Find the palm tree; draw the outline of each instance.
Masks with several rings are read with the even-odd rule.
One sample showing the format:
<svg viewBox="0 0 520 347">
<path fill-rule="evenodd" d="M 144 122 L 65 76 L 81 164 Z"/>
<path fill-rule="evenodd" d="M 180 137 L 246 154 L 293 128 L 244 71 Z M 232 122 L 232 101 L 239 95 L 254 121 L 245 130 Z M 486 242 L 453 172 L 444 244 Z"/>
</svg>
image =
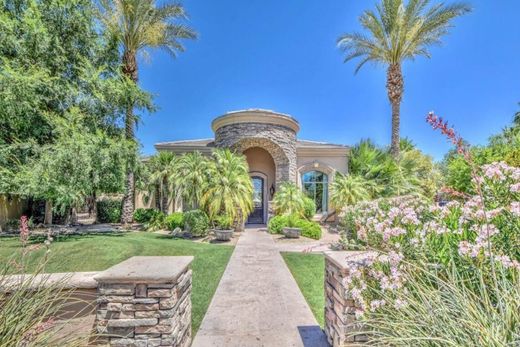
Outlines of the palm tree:
<svg viewBox="0 0 520 347">
<path fill-rule="evenodd" d="M 340 173 L 337 173 L 335 179 L 330 186 L 330 200 L 332 205 L 337 209 L 341 209 L 351 205 L 353 205 L 361 201 L 370 199 L 370 193 L 367 187 L 367 180 L 366 180 L 360 176 L 354 175 L 344 175 Z"/>
<path fill-rule="evenodd" d="M 202 198 L 202 196 L 209 179 L 209 163 L 208 159 L 199 152 L 195 152 L 187 153 L 178 158 L 175 167 L 175 171 L 171 178 L 176 190 L 176 195 L 181 198 L 182 198 L 184 203 L 188 204 L 190 208 L 195 208 L 199 206 Z"/>
<path fill-rule="evenodd" d="M 217 215 L 222 214 L 239 223 L 243 223 L 245 219 L 253 209 L 253 195 L 254 191 L 251 179 L 249 175 L 249 168 L 246 160 L 244 156 L 235 154 L 228 149 L 218 149 L 213 154 L 213 161 L 210 162 L 209 177 L 210 177 L 201 201 L 212 219 Z"/>
<path fill-rule="evenodd" d="M 305 204 L 305 195 L 294 183 L 290 182 L 283 182 L 280 186 L 273 199 L 273 207 L 277 214 L 281 214 L 288 215 L 297 214 L 303 216 L 304 212 Z"/>
<path fill-rule="evenodd" d="M 167 213 L 169 199 L 173 194 L 172 180 L 170 179 L 175 173 L 175 156 L 172 152 L 160 151 L 150 159 L 150 171 L 151 169 L 150 182 L 154 189 L 154 194 L 156 205 L 160 211 Z"/>
<path fill-rule="evenodd" d="M 360 18 L 361 25 L 369 34 L 356 33 L 346 34 L 339 37 L 338 46 L 346 53 L 345 62 L 357 58 L 361 59 L 356 69 L 356 73 L 368 62 L 381 63 L 387 66 L 387 91 L 392 110 L 392 125 L 391 152 L 395 159 L 399 154 L 400 105 L 404 90 L 404 81 L 401 67 L 404 60 L 413 60 L 418 56 L 430 57 L 430 46 L 441 43 L 441 39 L 452 25 L 452 20 L 470 11 L 470 7 L 462 2 L 449 5 L 441 3 L 429 7 L 430 0 L 409 0 L 405 5 L 404 0 L 381 0 L 380 4 L 376 5 L 376 11 L 366 10 Z"/>
<path fill-rule="evenodd" d="M 162 48 L 175 57 L 178 52 L 185 51 L 179 39 L 196 39 L 196 33 L 191 29 L 175 21 L 187 18 L 183 7 L 176 3 L 167 3 L 157 6 L 154 0 L 100 0 L 100 7 L 103 23 L 109 31 L 119 42 L 122 48 L 122 73 L 134 83 L 138 83 L 138 74 L 137 53 L 145 53 L 146 48 Z M 127 223 L 132 221 L 134 206 L 134 171 L 129 167 L 127 173 L 125 184 L 125 193 L 123 201 L 122 222 Z M 135 105 L 131 101 L 127 107 L 125 119 L 125 134 L 128 140 L 134 140 L 134 129 L 136 118 L 133 111 Z"/>
</svg>

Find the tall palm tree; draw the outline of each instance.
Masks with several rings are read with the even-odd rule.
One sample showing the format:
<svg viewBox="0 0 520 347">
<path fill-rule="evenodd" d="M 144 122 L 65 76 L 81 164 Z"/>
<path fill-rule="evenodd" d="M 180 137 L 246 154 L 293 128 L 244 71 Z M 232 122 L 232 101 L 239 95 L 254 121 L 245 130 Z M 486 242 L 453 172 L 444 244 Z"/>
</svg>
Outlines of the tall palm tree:
<svg viewBox="0 0 520 347">
<path fill-rule="evenodd" d="M 146 53 L 146 48 L 162 48 L 175 57 L 178 52 L 185 51 L 179 39 L 196 39 L 196 33 L 186 26 L 177 22 L 180 19 L 186 19 L 185 9 L 177 3 L 167 3 L 157 6 L 154 0 L 99 0 L 103 24 L 119 42 L 122 48 L 122 73 L 136 84 L 138 80 L 138 72 L 137 53 Z M 129 168 L 126 176 L 125 193 L 123 201 L 122 222 L 127 223 L 132 221 L 134 206 L 134 171 Z M 134 105 L 131 101 L 127 107 L 125 119 L 125 132 L 127 139 L 134 140 L 134 128 L 136 120 L 134 113 Z"/>
<path fill-rule="evenodd" d="M 253 209 L 253 187 L 251 179 L 249 175 L 249 168 L 246 160 L 244 156 L 235 154 L 228 149 L 218 149 L 213 154 L 213 161 L 210 162 L 209 177 L 210 177 L 201 201 L 208 211 L 209 216 L 213 218 L 222 213 L 238 223 L 243 223 L 245 219 Z"/>
<path fill-rule="evenodd" d="M 171 178 L 176 190 L 176 195 L 182 198 L 184 203 L 188 204 L 191 209 L 200 206 L 201 199 L 209 178 L 209 163 L 208 159 L 199 152 L 195 152 L 187 153 L 178 158 L 175 167 L 175 171 Z"/>
<path fill-rule="evenodd" d="M 388 97 L 392 108 L 392 123 L 391 152 L 395 159 L 399 154 L 400 105 L 404 90 L 404 81 L 401 67 L 404 60 L 413 60 L 418 56 L 430 57 L 430 46 L 441 43 L 441 39 L 452 25 L 452 20 L 470 11 L 470 7 L 462 2 L 449 5 L 442 3 L 429 6 L 431 0 L 408 0 L 406 4 L 404 0 L 381 0 L 380 4 L 376 5 L 376 11 L 366 10 L 360 18 L 361 25 L 369 33 L 351 33 L 340 36 L 338 40 L 338 46 L 346 53 L 345 62 L 357 58 L 361 59 L 356 69 L 356 73 L 368 62 L 381 63 L 387 66 L 387 81 L 386 85 Z"/>
</svg>

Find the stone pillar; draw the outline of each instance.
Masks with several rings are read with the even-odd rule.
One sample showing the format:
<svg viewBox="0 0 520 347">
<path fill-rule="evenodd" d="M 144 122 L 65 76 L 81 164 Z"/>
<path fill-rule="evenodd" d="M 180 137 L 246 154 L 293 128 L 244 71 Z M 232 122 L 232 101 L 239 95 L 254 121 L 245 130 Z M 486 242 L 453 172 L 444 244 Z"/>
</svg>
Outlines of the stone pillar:
<svg viewBox="0 0 520 347">
<path fill-rule="evenodd" d="M 189 266 L 194 257 L 188 256 L 171 257 L 153 256 L 135 256 L 97 275 L 95 279 L 98 283 L 98 292 L 96 326 L 98 332 L 101 336 L 98 343 L 108 346 L 133 346 L 137 347 L 166 346 L 184 347 L 191 345 L 191 304 L 192 272 Z"/>
<path fill-rule="evenodd" d="M 325 333 L 329 343 L 332 347 L 355 346 L 361 345 L 367 341 L 367 336 L 355 333 L 361 328 L 360 324 L 355 315 L 356 305 L 349 292 L 348 288 L 345 284 L 345 280 L 349 274 L 349 265 L 361 262 L 371 253 L 368 252 L 325 252 L 325 292 L 326 296 L 325 309 Z"/>
</svg>

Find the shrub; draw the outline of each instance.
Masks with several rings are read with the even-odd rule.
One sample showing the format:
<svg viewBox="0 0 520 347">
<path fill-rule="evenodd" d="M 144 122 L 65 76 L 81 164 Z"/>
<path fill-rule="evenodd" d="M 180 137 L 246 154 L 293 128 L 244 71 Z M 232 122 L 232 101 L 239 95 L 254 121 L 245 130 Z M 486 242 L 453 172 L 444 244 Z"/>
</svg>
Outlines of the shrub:
<svg viewBox="0 0 520 347">
<path fill-rule="evenodd" d="M 165 225 L 168 230 L 173 230 L 177 228 L 184 229 L 184 214 L 181 212 L 174 212 L 166 217 L 165 221 Z"/>
<path fill-rule="evenodd" d="M 121 219 L 121 215 L 122 201 L 119 199 L 104 199 L 96 202 L 97 206 L 97 218 L 98 222 L 103 223 L 119 223 Z"/>
<path fill-rule="evenodd" d="M 300 228 L 302 236 L 303 236 L 319 240 L 321 237 L 321 229 L 320 225 L 316 222 L 306 220 L 301 218 L 298 215 L 294 214 L 289 216 L 277 216 L 273 217 L 269 220 L 268 227 L 268 231 L 273 234 L 278 234 L 282 233 L 283 228 L 287 227 L 291 227 Z"/>
<path fill-rule="evenodd" d="M 304 217 L 308 219 L 309 219 L 313 218 L 316 213 L 316 206 L 315 201 L 308 197 L 305 197 L 303 201 L 305 203 L 303 204 L 304 210 Z"/>
<path fill-rule="evenodd" d="M 147 223 L 151 221 L 154 217 L 154 216 L 160 212 L 160 211 L 154 208 L 139 208 L 134 211 L 134 213 L 133 217 L 135 222 L 140 223 Z"/>
<path fill-rule="evenodd" d="M 280 216 L 275 216 L 270 219 L 268 223 L 268 231 L 273 234 L 279 234 L 281 233 L 283 228 L 287 225 L 288 221 L 288 217 L 286 216 L 278 215 Z"/>
<path fill-rule="evenodd" d="M 215 218 L 215 223 L 217 228 L 221 230 L 228 230 L 232 229 L 233 224 L 233 220 L 230 216 L 224 215 L 223 215 Z"/>
<path fill-rule="evenodd" d="M 187 229 L 193 236 L 198 237 L 206 236 L 208 234 L 209 224 L 209 219 L 205 212 L 198 210 L 193 210 L 185 213 L 184 218 Z"/>
<path fill-rule="evenodd" d="M 300 219 L 296 223 L 296 227 L 301 229 L 301 234 L 302 236 L 318 240 L 321 238 L 321 228 L 319 224 L 317 222 Z"/>
<path fill-rule="evenodd" d="M 164 229 L 166 228 L 166 219 L 167 215 L 166 214 L 162 212 L 157 210 L 157 212 L 153 214 L 150 220 L 147 224 L 145 224 L 146 228 L 148 231 L 152 231 Z"/>
</svg>

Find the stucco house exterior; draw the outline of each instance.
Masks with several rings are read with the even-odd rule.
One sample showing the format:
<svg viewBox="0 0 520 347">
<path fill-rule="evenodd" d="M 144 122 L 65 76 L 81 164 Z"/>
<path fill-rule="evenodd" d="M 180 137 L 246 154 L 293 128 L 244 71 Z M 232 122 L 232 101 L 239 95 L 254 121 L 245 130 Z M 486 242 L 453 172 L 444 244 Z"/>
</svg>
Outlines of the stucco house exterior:
<svg viewBox="0 0 520 347">
<path fill-rule="evenodd" d="M 332 211 L 328 197 L 328 186 L 333 181 L 336 172 L 347 173 L 347 158 L 349 149 L 347 146 L 299 139 L 298 134 L 300 127 L 299 122 L 294 118 L 288 115 L 267 110 L 252 109 L 229 112 L 213 120 L 211 126 L 214 133 L 214 138 L 206 139 L 165 142 L 155 144 L 155 148 L 159 151 L 170 151 L 180 155 L 190 152 L 197 151 L 209 155 L 216 148 L 228 148 L 245 155 L 249 166 L 255 192 L 254 199 L 255 209 L 248 219 L 249 224 L 263 224 L 267 222 L 269 215 L 270 203 L 280 183 L 287 181 L 294 182 L 310 197 L 316 202 L 318 214 L 329 215 Z M 176 210 L 183 209 L 177 201 L 177 206 L 170 207 Z M 138 201 L 138 206 L 143 204 Z"/>
</svg>

